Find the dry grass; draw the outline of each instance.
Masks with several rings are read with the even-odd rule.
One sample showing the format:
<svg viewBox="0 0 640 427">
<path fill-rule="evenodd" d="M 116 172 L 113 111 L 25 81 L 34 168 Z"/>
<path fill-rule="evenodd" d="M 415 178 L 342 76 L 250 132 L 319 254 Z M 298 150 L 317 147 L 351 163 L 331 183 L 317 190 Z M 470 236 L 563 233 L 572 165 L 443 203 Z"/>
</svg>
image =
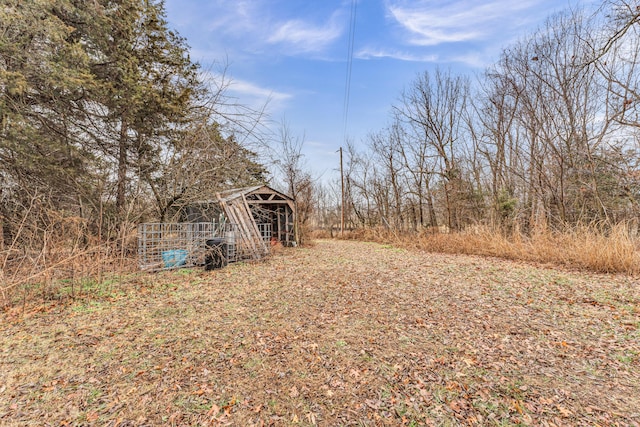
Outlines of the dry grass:
<svg viewBox="0 0 640 427">
<path fill-rule="evenodd" d="M 62 219 L 51 226 L 55 231 L 48 231 L 30 241 L 23 241 L 0 252 L 0 308 L 10 308 L 39 300 L 44 303 L 51 299 L 81 296 L 88 289 L 86 285 L 101 283 L 105 277 L 129 273 L 137 269 L 137 260 L 130 255 L 136 252 L 137 237 L 135 229 L 131 229 L 124 239 L 115 239 L 107 243 L 100 243 L 98 237 L 90 235 L 84 227 L 82 221 L 73 217 Z"/>
<path fill-rule="evenodd" d="M 0 270 L 0 309 L 10 309 L 18 306 L 25 308 L 26 304 L 31 304 L 38 301 L 46 303 L 53 299 L 84 297 L 87 292 L 91 293 L 94 285 L 103 282 L 105 278 L 129 273 L 137 269 L 136 261 L 132 258 L 119 256 L 116 250 L 106 246 L 94 246 L 94 247 L 71 251 L 49 249 L 54 256 L 44 257 L 40 253 L 24 254 L 11 260 L 7 269 Z"/>
<path fill-rule="evenodd" d="M 515 233 L 507 235 L 483 226 L 461 233 L 396 233 L 382 229 L 361 229 L 347 233 L 346 238 L 392 244 L 407 248 L 425 250 L 432 252 L 488 256 L 520 261 L 549 264 L 595 272 L 635 274 L 640 273 L 640 240 L 627 224 L 618 224 L 606 233 L 592 227 L 578 227 L 570 233 L 555 233 L 544 229 L 528 237 Z"/>
<path fill-rule="evenodd" d="M 637 426 L 640 422 L 640 286 L 628 276 L 559 271 L 495 259 L 404 250 L 389 245 L 342 241 L 321 241 L 311 248 L 283 249 L 263 263 L 233 265 L 215 272 L 184 270 L 153 275 L 136 273 L 111 284 L 109 289 L 85 299 L 29 307 L 25 316 L 6 311 L 0 325 L 0 425 L 23 425 L 235 425 L 239 426 L 342 425 L 566 425 Z"/>
</svg>

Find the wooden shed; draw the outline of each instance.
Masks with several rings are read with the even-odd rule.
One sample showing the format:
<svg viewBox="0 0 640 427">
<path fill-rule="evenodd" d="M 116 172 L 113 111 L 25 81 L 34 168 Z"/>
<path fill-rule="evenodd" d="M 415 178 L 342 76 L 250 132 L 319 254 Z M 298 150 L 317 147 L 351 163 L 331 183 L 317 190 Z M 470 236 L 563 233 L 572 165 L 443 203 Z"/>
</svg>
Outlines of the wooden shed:
<svg viewBox="0 0 640 427">
<path fill-rule="evenodd" d="M 147 270 L 196 266 L 206 264 L 206 258 L 212 244 L 221 249 L 226 263 L 250 259 L 260 259 L 268 254 L 273 244 L 279 242 L 285 246 L 295 246 L 295 204 L 292 198 L 266 185 L 232 189 L 218 193 L 216 199 L 191 202 L 179 208 L 174 215 L 175 221 L 167 223 L 154 223 L 138 224 L 138 254 L 141 268 Z"/>
<path fill-rule="evenodd" d="M 229 222 L 237 224 L 243 239 L 264 241 L 265 232 L 270 232 L 269 240 L 281 243 L 285 246 L 292 246 L 296 245 L 295 232 L 295 204 L 293 198 L 266 185 L 227 190 L 217 194 L 218 203 Z M 270 231 L 265 230 L 265 225 L 267 225 Z"/>
</svg>

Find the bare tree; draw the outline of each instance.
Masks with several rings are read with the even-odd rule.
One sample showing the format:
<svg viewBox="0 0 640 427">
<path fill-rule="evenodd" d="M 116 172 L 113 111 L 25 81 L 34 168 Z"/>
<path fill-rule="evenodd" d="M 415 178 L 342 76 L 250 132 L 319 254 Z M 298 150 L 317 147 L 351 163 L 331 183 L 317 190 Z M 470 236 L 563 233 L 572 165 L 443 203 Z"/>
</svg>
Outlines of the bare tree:
<svg viewBox="0 0 640 427">
<path fill-rule="evenodd" d="M 287 122 L 283 119 L 279 128 L 278 140 L 276 142 L 276 147 L 273 153 L 273 162 L 279 171 L 280 177 L 290 196 L 294 198 L 296 209 L 295 234 L 295 238 L 298 243 L 302 243 L 305 238 L 303 229 L 310 217 L 313 204 L 313 180 L 309 172 L 304 169 L 304 155 L 302 152 L 305 140 L 304 136 L 294 136 Z"/>
<path fill-rule="evenodd" d="M 384 198 L 386 207 L 385 211 L 385 220 L 390 221 L 396 229 L 401 230 L 405 225 L 404 209 L 405 199 L 405 190 L 403 187 L 403 175 L 405 171 L 403 162 L 404 146 L 404 139 L 402 133 L 401 125 L 396 122 L 386 129 L 370 136 L 369 146 L 379 167 L 374 170 L 378 173 L 374 182 L 376 186 L 384 186 L 390 188 L 391 193 L 389 198 Z M 376 192 L 380 193 L 380 189 Z"/>
<path fill-rule="evenodd" d="M 506 47 L 497 63 L 486 71 L 471 103 L 469 79 L 439 70 L 421 73 L 402 94 L 399 102 L 393 109 L 393 123 L 390 127 L 371 134 L 366 152 L 350 153 L 348 189 L 349 206 L 362 226 L 384 223 L 394 228 L 433 226 L 444 223 L 453 231 L 476 222 L 487 221 L 506 230 L 533 232 L 538 226 L 562 229 L 582 223 L 610 224 L 637 216 L 640 206 L 640 86 L 638 67 L 640 56 L 640 6 L 636 0 L 608 0 L 594 15 L 575 9 L 551 16 L 537 31 Z"/>
<path fill-rule="evenodd" d="M 404 92 L 401 97 L 401 104 L 394 109 L 398 118 L 406 123 L 411 131 L 411 146 L 420 163 L 416 165 L 420 174 L 436 173 L 440 177 L 445 199 L 446 221 L 450 229 L 459 229 L 459 219 L 455 215 L 460 176 L 458 161 L 460 145 L 465 144 L 461 139 L 462 115 L 467 102 L 469 84 L 466 78 L 436 69 L 434 75 L 424 72 L 416 78 L 409 90 Z M 425 167 L 424 162 L 429 158 L 433 159 L 436 167 L 431 171 Z M 419 204 L 424 201 L 419 196 Z"/>
</svg>

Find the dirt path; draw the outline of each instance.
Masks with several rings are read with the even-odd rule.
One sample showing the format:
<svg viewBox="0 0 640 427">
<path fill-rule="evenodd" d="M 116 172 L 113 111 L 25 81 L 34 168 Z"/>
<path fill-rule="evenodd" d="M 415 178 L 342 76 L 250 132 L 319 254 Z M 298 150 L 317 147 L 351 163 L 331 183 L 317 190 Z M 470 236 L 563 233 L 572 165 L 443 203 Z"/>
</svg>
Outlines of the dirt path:
<svg viewBox="0 0 640 427">
<path fill-rule="evenodd" d="M 111 285 L 98 296 L 71 304 L 53 304 L 18 321 L 7 314 L 0 325 L 0 425 L 87 424 L 114 425 L 535 425 L 640 425 L 640 285 L 635 278 L 565 272 L 497 260 L 406 251 L 372 243 L 323 241 L 311 248 L 285 250 L 263 263 L 235 265 L 215 272 L 187 271 L 135 276 Z"/>
</svg>

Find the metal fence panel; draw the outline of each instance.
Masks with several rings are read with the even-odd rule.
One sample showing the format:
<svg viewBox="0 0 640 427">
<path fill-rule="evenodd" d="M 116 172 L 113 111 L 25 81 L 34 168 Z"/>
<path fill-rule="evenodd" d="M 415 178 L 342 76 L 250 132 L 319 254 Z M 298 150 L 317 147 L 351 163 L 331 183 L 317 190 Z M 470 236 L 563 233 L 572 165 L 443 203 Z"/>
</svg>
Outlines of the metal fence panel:
<svg viewBox="0 0 640 427">
<path fill-rule="evenodd" d="M 203 266 L 207 252 L 206 240 L 220 238 L 225 240 L 226 262 L 234 262 L 243 260 L 249 257 L 235 224 L 222 224 L 207 222 L 205 223 L 144 223 L 138 225 L 138 255 L 139 265 L 142 270 L 153 271 L 186 267 Z M 268 242 L 273 234 L 271 224 L 257 224 L 263 239 Z"/>
</svg>

